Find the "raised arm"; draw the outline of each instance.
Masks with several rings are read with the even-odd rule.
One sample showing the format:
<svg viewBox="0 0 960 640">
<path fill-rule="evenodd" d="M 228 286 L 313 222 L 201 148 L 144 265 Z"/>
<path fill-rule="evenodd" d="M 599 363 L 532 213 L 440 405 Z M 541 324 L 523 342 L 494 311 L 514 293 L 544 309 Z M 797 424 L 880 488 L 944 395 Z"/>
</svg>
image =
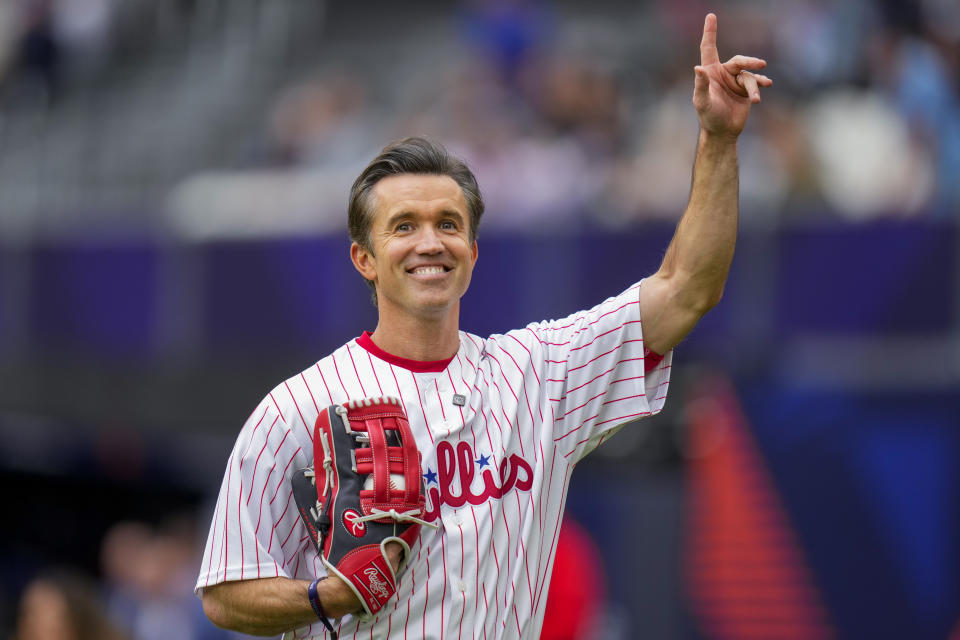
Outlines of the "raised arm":
<svg viewBox="0 0 960 640">
<path fill-rule="evenodd" d="M 756 72 L 767 65 L 763 59 L 738 55 L 721 64 L 717 49 L 717 17 L 711 13 L 706 16 L 701 44 L 701 65 L 694 68 L 695 75 L 693 101 L 701 125 L 689 201 L 658 271 L 644 282 L 640 292 L 645 347 L 656 353 L 664 354 L 681 341 L 692 329 L 704 314 L 720 301 L 735 248 L 738 214 L 738 177 L 737 140 L 746 123 L 752 104 L 760 102 L 759 87 L 770 87 L 773 81 Z"/>
</svg>

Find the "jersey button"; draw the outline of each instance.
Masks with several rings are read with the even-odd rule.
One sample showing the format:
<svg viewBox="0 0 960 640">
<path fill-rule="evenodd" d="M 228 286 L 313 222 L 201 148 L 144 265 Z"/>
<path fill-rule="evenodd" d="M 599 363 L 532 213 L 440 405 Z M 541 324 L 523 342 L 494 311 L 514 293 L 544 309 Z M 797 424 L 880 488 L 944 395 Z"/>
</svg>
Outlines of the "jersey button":
<svg viewBox="0 0 960 640">
<path fill-rule="evenodd" d="M 466 585 L 464 581 L 460 580 L 457 583 L 457 587 L 461 592 L 465 593 L 466 591 Z"/>
</svg>

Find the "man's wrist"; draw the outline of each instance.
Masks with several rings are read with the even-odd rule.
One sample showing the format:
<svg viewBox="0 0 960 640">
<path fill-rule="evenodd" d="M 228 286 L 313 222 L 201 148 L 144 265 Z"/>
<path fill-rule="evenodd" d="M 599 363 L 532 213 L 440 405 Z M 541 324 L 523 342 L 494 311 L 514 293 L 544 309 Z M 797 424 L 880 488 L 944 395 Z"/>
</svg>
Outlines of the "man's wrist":
<svg viewBox="0 0 960 640">
<path fill-rule="evenodd" d="M 317 597 L 321 600 L 323 610 L 328 618 L 336 619 L 348 614 L 356 613 L 362 609 L 362 605 L 354 592 L 348 587 L 344 581 L 337 576 L 331 575 L 326 579 L 320 580 L 316 586 Z"/>
<path fill-rule="evenodd" d="M 318 594 L 318 584 L 326 578 L 317 578 L 308 586 L 308 599 L 312 607 L 318 618 L 331 634 L 335 634 L 332 624 L 325 610 L 321 599 Z"/>
<path fill-rule="evenodd" d="M 712 132 L 706 129 L 701 127 L 698 140 L 698 150 L 708 150 L 725 151 L 736 150 L 739 137 L 738 134 Z"/>
</svg>

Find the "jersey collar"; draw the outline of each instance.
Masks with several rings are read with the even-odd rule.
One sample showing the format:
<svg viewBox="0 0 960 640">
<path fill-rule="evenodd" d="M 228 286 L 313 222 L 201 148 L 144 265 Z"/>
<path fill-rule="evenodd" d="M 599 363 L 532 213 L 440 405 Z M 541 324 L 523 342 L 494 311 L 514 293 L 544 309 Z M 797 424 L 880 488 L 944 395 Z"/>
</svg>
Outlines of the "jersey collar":
<svg viewBox="0 0 960 640">
<path fill-rule="evenodd" d="M 356 339 L 357 344 L 374 356 L 389 363 L 416 373 L 435 373 L 444 371 L 455 356 L 446 359 L 435 361 L 421 361 L 402 358 L 389 353 L 383 350 L 374 343 L 372 339 L 370 331 L 364 331 L 362 335 Z"/>
</svg>

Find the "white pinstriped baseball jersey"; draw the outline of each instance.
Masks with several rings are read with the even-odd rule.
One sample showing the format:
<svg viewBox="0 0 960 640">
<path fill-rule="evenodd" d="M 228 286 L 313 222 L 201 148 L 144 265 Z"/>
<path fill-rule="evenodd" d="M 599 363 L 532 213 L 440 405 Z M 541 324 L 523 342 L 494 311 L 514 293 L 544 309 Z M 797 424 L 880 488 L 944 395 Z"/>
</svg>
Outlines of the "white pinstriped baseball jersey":
<svg viewBox="0 0 960 640">
<path fill-rule="evenodd" d="M 312 429 L 319 411 L 331 404 L 368 396 L 400 396 L 422 456 L 429 520 L 441 520 L 436 530 L 424 526 L 405 572 L 399 577 L 397 597 L 368 622 L 345 616 L 339 627 L 340 638 L 533 638 L 539 635 L 572 466 L 624 423 L 658 412 L 665 402 L 672 353 L 645 373 L 637 284 L 592 309 L 485 339 L 460 331 L 460 348 L 452 360 L 430 363 L 408 361 L 383 353 L 365 333 L 308 369 L 280 384 L 262 401 L 244 425 L 228 463 L 204 553 L 197 589 L 223 581 L 282 576 L 310 580 L 325 573 L 291 499 L 290 474 L 294 469 L 312 465 Z M 286 635 L 293 638 L 326 638 L 324 627 L 319 622 Z"/>
</svg>

